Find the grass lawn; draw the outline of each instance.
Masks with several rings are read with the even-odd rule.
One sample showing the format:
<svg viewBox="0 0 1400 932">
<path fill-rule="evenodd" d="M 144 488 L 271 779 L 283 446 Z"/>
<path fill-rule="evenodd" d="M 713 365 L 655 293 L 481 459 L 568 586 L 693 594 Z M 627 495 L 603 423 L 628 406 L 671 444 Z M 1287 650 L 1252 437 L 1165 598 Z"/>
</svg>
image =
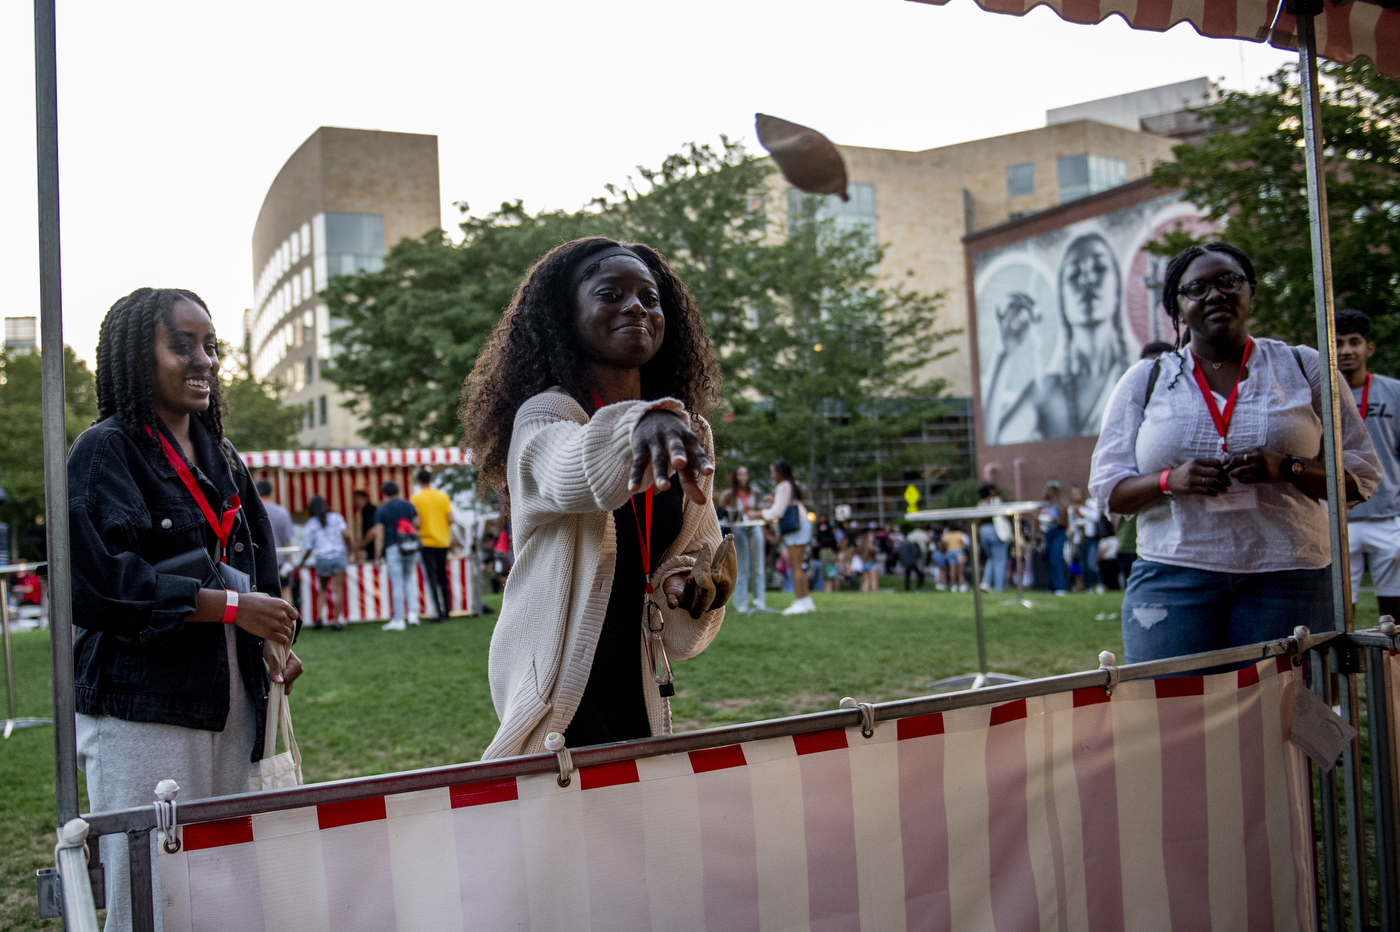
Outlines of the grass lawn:
<svg viewBox="0 0 1400 932">
<path fill-rule="evenodd" d="M 929 682 L 976 669 L 972 593 L 901 592 L 816 594 L 817 613 L 795 616 L 731 616 L 710 648 L 698 658 L 675 664 L 678 693 L 672 708 L 677 729 L 692 729 L 834 708 L 845 694 L 873 702 L 926 693 Z M 487 685 L 487 654 L 494 615 L 390 634 L 371 624 L 353 625 L 343 633 L 306 631 L 296 649 L 308 668 L 291 697 L 307 780 L 317 781 L 475 760 L 493 736 L 497 724 Z M 0 746 L 0 932 L 61 928 L 60 922 L 36 919 L 34 870 L 52 865 L 54 811 L 52 730 L 21 730 Z M 1107 649 L 1122 657 L 1118 593 L 1058 597 L 1033 592 L 1034 610 L 1000 604 L 1006 597 L 985 598 L 989 663 L 992 671 L 1035 677 L 1095 668 L 1099 651 Z M 21 717 L 51 714 L 47 631 L 14 635 L 16 682 Z M 1357 616 L 1375 617 L 1374 597 L 1365 593 Z M 770 605 L 784 608 L 791 596 L 771 593 Z"/>
</svg>

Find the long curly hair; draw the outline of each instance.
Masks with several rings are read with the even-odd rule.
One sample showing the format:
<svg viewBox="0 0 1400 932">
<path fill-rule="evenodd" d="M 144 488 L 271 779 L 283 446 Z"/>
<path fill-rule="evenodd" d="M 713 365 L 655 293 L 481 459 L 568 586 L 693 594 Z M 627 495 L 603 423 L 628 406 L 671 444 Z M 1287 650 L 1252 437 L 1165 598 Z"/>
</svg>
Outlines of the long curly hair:
<svg viewBox="0 0 1400 932">
<path fill-rule="evenodd" d="M 191 301 L 208 312 L 207 304 L 194 292 L 181 289 L 139 288 L 113 304 L 101 324 L 97 349 L 96 388 L 98 411 L 97 422 L 117 416 L 137 445 L 150 450 L 159 450 L 159 443 L 146 432 L 144 425 L 156 426 L 157 418 L 154 401 L 155 333 L 157 324 L 173 329 L 173 306 L 181 300 Z M 197 415 L 216 445 L 222 444 L 224 434 L 222 421 L 226 408 L 226 402 L 218 379 L 213 379 L 209 407 Z"/>
<path fill-rule="evenodd" d="M 463 428 L 462 448 L 469 450 L 480 479 L 499 494 L 504 511 L 509 509 L 506 466 L 516 412 L 527 399 L 558 385 L 588 411 L 593 407 L 585 385 L 587 366 L 577 328 L 574 274 L 577 262 L 603 247 L 621 245 L 636 253 L 648 267 L 657 283 L 666 326 L 663 344 L 652 359 L 641 367 L 642 398 L 676 397 L 693 413 L 705 414 L 719 402 L 721 383 L 719 366 L 695 299 L 659 253 L 645 244 L 620 242 L 602 237 L 587 237 L 559 245 L 543 256 L 525 276 L 464 384 L 459 414 Z M 583 279 L 594 275 L 601 260 L 583 271 Z"/>
</svg>

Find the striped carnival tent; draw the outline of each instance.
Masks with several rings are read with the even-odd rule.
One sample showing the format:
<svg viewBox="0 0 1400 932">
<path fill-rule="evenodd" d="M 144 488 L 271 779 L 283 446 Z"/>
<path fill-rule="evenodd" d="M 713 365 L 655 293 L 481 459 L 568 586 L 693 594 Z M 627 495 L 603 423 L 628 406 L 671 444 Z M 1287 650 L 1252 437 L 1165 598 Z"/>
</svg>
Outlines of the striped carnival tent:
<svg viewBox="0 0 1400 932">
<path fill-rule="evenodd" d="M 414 474 L 424 466 L 434 472 L 449 467 L 469 464 L 468 454 L 456 448 L 437 447 L 412 449 L 378 449 L 301 450 L 243 453 L 243 458 L 255 480 L 267 480 L 272 484 L 276 500 L 293 513 L 304 512 L 311 497 L 320 495 L 349 522 L 353 491 L 367 491 L 372 502 L 380 501 L 379 490 L 384 481 L 394 481 L 406 493 L 411 489 Z"/>
<path fill-rule="evenodd" d="M 1189 22 L 1202 36 L 1264 42 L 1285 50 L 1299 47 L 1297 19 L 1289 9 L 1279 11 L 1280 0 L 976 0 L 979 7 L 989 12 L 1023 15 L 1039 5 L 1047 5 L 1068 22 L 1096 25 L 1116 13 L 1135 29 L 1163 32 L 1182 22 Z M 1345 64 L 1360 56 L 1369 58 L 1381 73 L 1400 79 L 1400 7 L 1393 2 L 1379 3 L 1361 0 L 1357 2 L 1325 3 L 1315 21 L 1317 55 Z M 949 0 L 913 0 L 943 6 Z"/>
</svg>

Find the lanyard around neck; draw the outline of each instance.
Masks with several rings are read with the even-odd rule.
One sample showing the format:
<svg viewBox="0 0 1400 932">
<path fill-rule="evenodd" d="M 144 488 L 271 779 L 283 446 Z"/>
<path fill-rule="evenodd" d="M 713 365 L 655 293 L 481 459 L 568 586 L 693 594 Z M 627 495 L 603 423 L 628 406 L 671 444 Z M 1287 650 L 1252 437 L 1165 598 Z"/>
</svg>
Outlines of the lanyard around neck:
<svg viewBox="0 0 1400 932">
<path fill-rule="evenodd" d="M 652 521 L 654 486 L 646 488 L 645 497 L 645 533 L 642 527 L 641 520 L 638 514 L 635 497 L 629 499 L 640 544 L 642 566 L 646 583 L 646 593 L 652 594 L 654 589 L 650 579 L 650 548 Z M 595 389 L 589 389 L 595 412 L 604 405 L 603 399 Z"/>
<path fill-rule="evenodd" d="M 236 515 L 241 505 L 240 498 L 236 493 L 230 499 L 231 506 L 220 519 L 215 513 L 184 459 L 173 447 L 163 434 L 152 430 L 149 425 L 145 425 L 146 433 L 159 440 L 164 454 L 204 515 L 220 543 L 223 562 L 227 562 L 227 544 Z"/>
<path fill-rule="evenodd" d="M 1200 360 L 1193 355 L 1194 366 L 1193 374 L 1221 439 L 1221 452 L 1227 452 L 1226 437 L 1236 403 L 1239 385 L 1242 379 L 1254 345 L 1252 338 L 1247 338 L 1234 385 L 1227 399 L 1223 413 L 1216 403 L 1211 389 L 1205 377 Z"/>
<path fill-rule="evenodd" d="M 1369 393 L 1372 378 L 1372 374 L 1368 372 L 1364 384 L 1360 406 L 1360 413 L 1363 420 L 1366 419 L 1368 411 Z"/>
</svg>

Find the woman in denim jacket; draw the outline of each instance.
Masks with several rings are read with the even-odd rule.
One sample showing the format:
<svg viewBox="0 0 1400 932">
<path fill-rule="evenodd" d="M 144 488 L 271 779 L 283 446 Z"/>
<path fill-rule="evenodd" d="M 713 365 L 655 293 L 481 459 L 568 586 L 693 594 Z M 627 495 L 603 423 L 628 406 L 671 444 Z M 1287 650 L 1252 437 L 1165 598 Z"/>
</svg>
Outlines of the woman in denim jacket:
<svg viewBox="0 0 1400 932">
<path fill-rule="evenodd" d="M 189 291 L 141 289 L 113 304 L 101 327 L 97 371 L 98 421 L 75 441 L 68 462 L 78 754 L 93 812 L 150 804 L 158 780 L 175 779 L 183 800 L 246 792 L 253 765 L 261 756 L 269 676 L 290 688 L 302 668 L 293 653 L 283 670 L 269 643 L 290 644 L 297 612 L 281 598 L 272 528 L 246 469 L 222 432 L 216 336 L 203 301 Z M 126 839 L 118 835 L 103 837 L 109 932 L 131 928 Z M 236 571 L 219 580 L 156 571 L 157 564 L 202 549 Z M 239 573 L 249 577 L 245 593 L 231 587 Z M 205 502 L 199 502 L 180 474 L 196 484 Z"/>
</svg>

